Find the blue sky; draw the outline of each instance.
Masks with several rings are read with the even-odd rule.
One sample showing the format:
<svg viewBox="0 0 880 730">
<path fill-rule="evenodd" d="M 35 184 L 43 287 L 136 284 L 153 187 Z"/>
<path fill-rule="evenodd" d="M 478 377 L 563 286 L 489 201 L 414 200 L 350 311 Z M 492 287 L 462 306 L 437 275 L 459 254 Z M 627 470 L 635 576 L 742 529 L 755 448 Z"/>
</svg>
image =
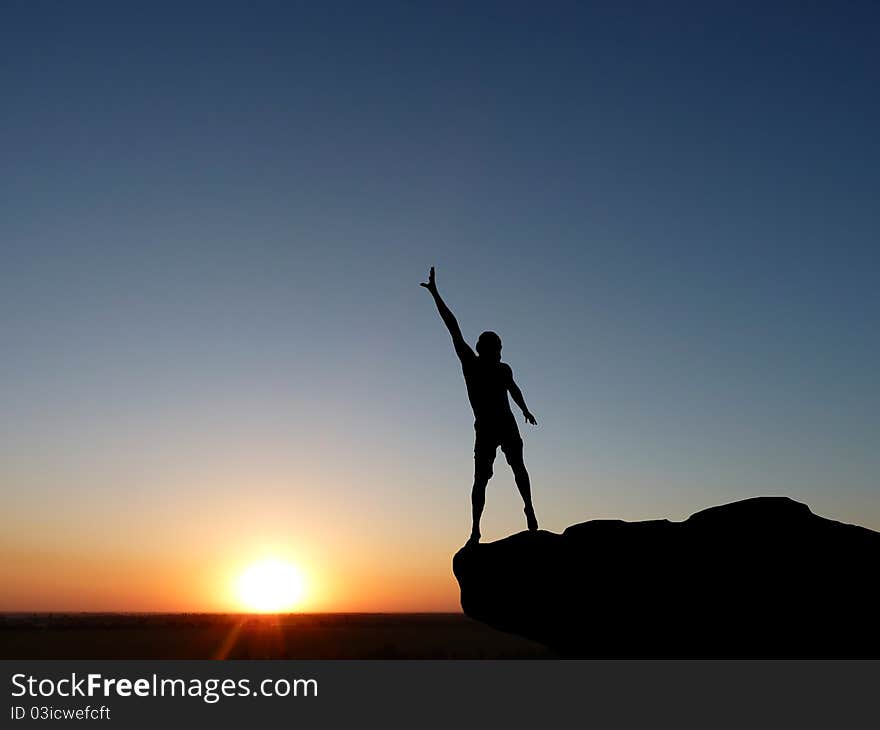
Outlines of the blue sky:
<svg viewBox="0 0 880 730">
<path fill-rule="evenodd" d="M 406 587 L 416 558 L 440 588 L 416 608 L 455 603 L 447 559 L 468 531 L 472 430 L 463 381 L 445 331 L 419 282 L 435 264 L 439 286 L 471 341 L 484 329 L 496 329 L 539 427 L 522 426 L 538 515 L 552 531 L 592 517 L 681 518 L 703 507 L 755 494 L 786 494 L 809 503 L 817 513 L 879 528 L 878 241 L 880 12 L 873 3 L 397 3 L 79 4 L 6 2 L 0 38 L 0 161 L 0 304 L 3 491 L 8 549 L 29 550 L 51 534 L 57 550 L 125 551 L 130 534 L 194 551 L 194 533 L 213 545 L 229 535 L 229 512 L 244 520 L 241 542 L 297 534 L 312 549 L 323 540 L 348 547 L 314 560 L 342 563 L 358 545 L 387 569 L 381 580 Z M 484 534 L 489 540 L 522 528 L 519 500 L 502 459 L 489 489 Z M 118 529 L 92 533 L 94 519 Z"/>
</svg>

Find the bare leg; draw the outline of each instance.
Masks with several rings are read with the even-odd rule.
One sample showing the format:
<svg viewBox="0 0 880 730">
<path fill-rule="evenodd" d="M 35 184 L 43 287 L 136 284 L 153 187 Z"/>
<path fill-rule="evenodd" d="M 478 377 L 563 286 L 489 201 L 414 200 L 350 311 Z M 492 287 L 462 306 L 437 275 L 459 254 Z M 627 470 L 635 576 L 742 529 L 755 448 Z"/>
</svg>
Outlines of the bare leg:
<svg viewBox="0 0 880 730">
<path fill-rule="evenodd" d="M 516 484 L 524 503 L 524 511 L 526 516 L 528 529 L 532 531 L 539 529 L 531 498 L 530 481 L 528 473 L 523 463 L 521 462 L 512 467 Z"/>
<path fill-rule="evenodd" d="M 470 541 L 474 542 L 478 542 L 481 536 L 480 529 L 480 522 L 485 503 L 485 495 L 488 478 L 484 477 L 476 477 L 474 483 L 471 496 L 472 500 L 472 509 L 473 521 Z"/>
<path fill-rule="evenodd" d="M 490 447 L 482 444 L 478 438 L 475 448 L 475 460 L 474 481 L 471 498 L 472 502 L 472 513 L 473 519 L 471 536 L 468 542 L 477 543 L 481 537 L 480 528 L 480 522 L 485 503 L 485 494 L 487 485 L 493 474 L 493 465 L 496 453 L 494 445 Z"/>
</svg>

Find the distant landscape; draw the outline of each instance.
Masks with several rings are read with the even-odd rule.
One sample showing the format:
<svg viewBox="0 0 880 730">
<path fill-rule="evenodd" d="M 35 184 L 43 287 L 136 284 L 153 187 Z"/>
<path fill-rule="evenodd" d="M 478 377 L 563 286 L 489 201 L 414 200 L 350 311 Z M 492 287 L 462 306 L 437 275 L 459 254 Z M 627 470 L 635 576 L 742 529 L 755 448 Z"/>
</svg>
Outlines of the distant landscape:
<svg viewBox="0 0 880 730">
<path fill-rule="evenodd" d="M 489 628 L 460 614 L 446 613 L 404 614 L 205 614 L 11 613 L 0 615 L 0 659 L 450 659 L 478 659 L 553 658 L 553 654 L 541 645 Z"/>
</svg>

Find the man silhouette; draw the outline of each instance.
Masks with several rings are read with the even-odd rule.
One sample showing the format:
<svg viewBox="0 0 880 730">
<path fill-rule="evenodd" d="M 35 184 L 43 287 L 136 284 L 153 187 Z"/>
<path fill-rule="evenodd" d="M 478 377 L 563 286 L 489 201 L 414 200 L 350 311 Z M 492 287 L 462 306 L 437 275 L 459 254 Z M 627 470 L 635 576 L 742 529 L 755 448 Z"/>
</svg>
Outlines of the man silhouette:
<svg viewBox="0 0 880 730">
<path fill-rule="evenodd" d="M 451 335 L 455 351 L 461 362 L 469 399 L 475 416 L 475 445 L 474 449 L 475 471 L 472 498 L 473 525 L 469 542 L 478 542 L 480 538 L 480 521 L 484 506 L 486 485 L 492 476 L 497 447 L 500 446 L 513 472 L 518 489 L 523 500 L 528 529 L 534 531 L 538 526 L 532 503 L 529 476 L 523 461 L 523 443 L 508 401 L 508 392 L 522 411 L 526 421 L 537 426 L 536 419 L 527 408 L 521 391 L 514 380 L 510 366 L 501 361 L 502 340 L 495 332 L 487 331 L 480 335 L 476 344 L 476 354 L 464 339 L 456 319 L 439 294 L 435 282 L 435 269 L 431 267 L 428 281 L 420 284 L 431 293 L 441 317 Z"/>
</svg>

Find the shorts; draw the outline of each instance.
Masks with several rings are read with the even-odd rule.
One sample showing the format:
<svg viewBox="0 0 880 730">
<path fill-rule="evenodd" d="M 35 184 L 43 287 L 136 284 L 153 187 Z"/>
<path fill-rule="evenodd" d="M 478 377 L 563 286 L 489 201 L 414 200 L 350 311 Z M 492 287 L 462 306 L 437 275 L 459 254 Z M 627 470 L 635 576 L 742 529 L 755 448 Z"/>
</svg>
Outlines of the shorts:
<svg viewBox="0 0 880 730">
<path fill-rule="evenodd" d="M 474 448 L 475 472 L 491 476 L 497 448 L 500 446 L 509 465 L 513 467 L 523 463 L 523 443 L 515 421 L 511 420 L 510 424 L 505 424 L 501 427 L 486 428 L 475 425 L 475 444 Z"/>
</svg>

